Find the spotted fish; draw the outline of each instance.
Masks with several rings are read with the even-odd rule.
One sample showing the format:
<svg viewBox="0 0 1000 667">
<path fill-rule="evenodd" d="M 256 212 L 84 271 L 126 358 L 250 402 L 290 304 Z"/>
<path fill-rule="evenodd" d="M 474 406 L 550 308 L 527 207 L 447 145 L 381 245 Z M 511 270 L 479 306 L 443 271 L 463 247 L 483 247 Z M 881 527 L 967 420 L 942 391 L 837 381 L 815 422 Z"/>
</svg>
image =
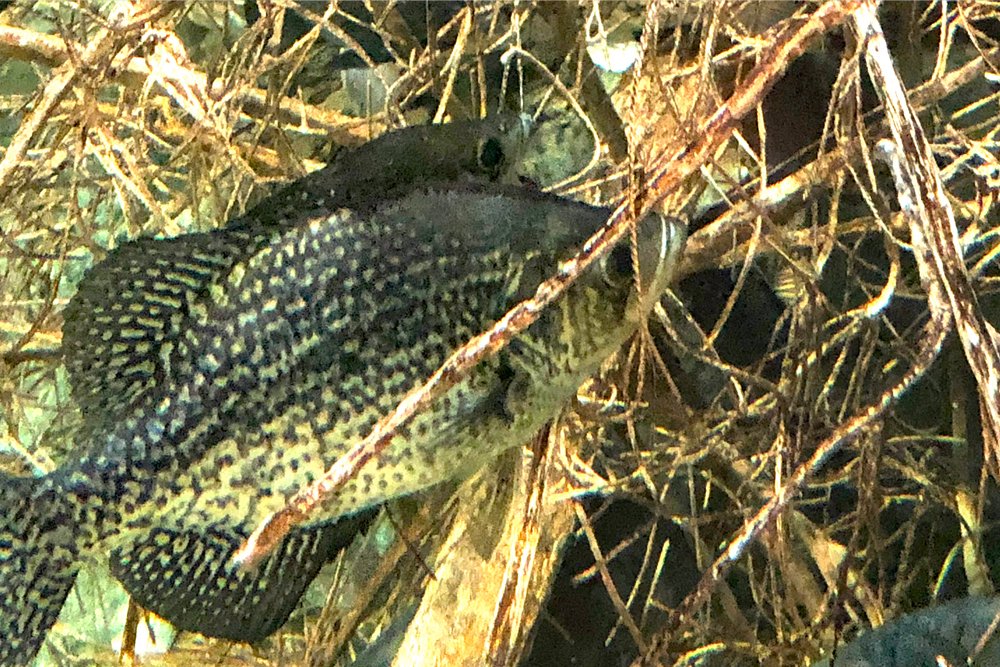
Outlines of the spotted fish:
<svg viewBox="0 0 1000 667">
<path fill-rule="evenodd" d="M 316 521 L 292 532 L 259 569 L 248 574 L 234 569 L 228 557 L 259 520 L 281 507 L 298 488 L 313 481 L 456 348 L 527 295 L 605 221 L 608 211 L 522 188 L 454 184 L 414 188 L 392 199 L 350 209 L 315 206 L 281 216 L 271 226 L 248 220 L 189 244 L 172 240 L 142 242 L 142 261 L 117 252 L 89 274 L 67 315 L 67 338 L 78 341 L 66 354 L 92 356 L 89 368 L 78 358 L 72 371 L 87 418 L 76 457 L 42 478 L 0 477 L 0 638 L 0 665 L 25 665 L 37 651 L 73 583 L 80 560 L 110 552 L 113 571 L 141 602 L 180 626 L 247 642 L 266 636 L 283 622 L 314 573 L 344 541 L 331 527 L 363 523 L 365 509 L 467 473 L 536 432 L 634 331 L 664 288 L 683 245 L 684 230 L 677 222 L 653 214 L 640 223 L 638 257 L 643 294 L 636 293 L 631 254 L 626 244 L 587 272 L 526 331 L 412 421 L 386 451 L 344 486 Z"/>
</svg>

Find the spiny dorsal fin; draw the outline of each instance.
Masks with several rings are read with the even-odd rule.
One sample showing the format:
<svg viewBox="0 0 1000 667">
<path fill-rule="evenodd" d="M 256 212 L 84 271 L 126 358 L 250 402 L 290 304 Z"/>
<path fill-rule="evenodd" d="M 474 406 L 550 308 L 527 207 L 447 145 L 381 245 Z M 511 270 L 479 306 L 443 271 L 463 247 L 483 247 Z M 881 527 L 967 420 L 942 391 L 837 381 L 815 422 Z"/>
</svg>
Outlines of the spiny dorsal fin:
<svg viewBox="0 0 1000 667">
<path fill-rule="evenodd" d="M 231 561 L 246 535 L 234 529 L 218 526 L 203 530 L 187 529 L 176 531 L 157 527 L 145 538 L 112 553 L 110 561 L 111 571 L 141 606 L 152 611 L 177 627 L 209 636 L 252 643 L 264 639 L 284 624 L 320 568 L 331 560 L 371 523 L 377 511 L 373 509 L 331 523 L 295 530 L 255 569 L 248 571 L 234 566 Z"/>
<path fill-rule="evenodd" d="M 260 204 L 258 212 L 232 220 L 228 227 L 210 232 L 191 233 L 168 239 L 142 238 L 122 244 L 86 274 L 64 312 L 63 352 L 74 395 L 90 426 L 103 423 L 140 398 L 157 380 L 159 353 L 165 344 L 176 340 L 191 306 L 240 261 L 248 258 L 269 241 L 309 217 L 323 212 L 290 195 L 275 210 Z"/>
</svg>

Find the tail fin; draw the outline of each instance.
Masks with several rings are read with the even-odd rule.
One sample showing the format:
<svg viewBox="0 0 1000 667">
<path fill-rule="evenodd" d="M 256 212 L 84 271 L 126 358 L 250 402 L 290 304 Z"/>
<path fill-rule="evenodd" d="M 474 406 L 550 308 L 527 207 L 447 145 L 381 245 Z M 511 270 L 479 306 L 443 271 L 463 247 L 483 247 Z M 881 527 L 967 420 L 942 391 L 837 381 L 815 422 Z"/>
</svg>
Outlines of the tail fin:
<svg viewBox="0 0 1000 667">
<path fill-rule="evenodd" d="M 75 518 L 71 512 L 61 511 L 64 501 L 47 478 L 23 478 L 0 475 L 0 667 L 18 667 L 29 664 L 41 646 L 48 630 L 54 623 L 73 584 L 78 566 L 78 555 L 75 540 Z"/>
</svg>

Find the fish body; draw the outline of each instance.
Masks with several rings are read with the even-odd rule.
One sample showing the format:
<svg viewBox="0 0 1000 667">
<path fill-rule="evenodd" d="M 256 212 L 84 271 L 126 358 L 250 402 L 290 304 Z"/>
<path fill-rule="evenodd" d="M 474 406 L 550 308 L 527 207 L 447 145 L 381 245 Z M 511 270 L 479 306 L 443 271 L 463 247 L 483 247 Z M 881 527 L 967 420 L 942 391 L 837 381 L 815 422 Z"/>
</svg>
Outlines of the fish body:
<svg viewBox="0 0 1000 667">
<path fill-rule="evenodd" d="M 318 477 L 454 350 L 528 295 L 606 221 L 609 211 L 530 191 L 499 186 L 416 187 L 394 199 L 353 210 L 315 206 L 272 225 L 236 225 L 234 239 L 211 234 L 141 242 L 143 262 L 124 251 L 94 268 L 68 312 L 71 369 L 88 422 L 80 435 L 80 455 L 47 476 L 33 478 L 0 477 L 0 655 L 0 665 L 26 665 L 36 653 L 71 587 L 82 558 L 110 552 L 112 570 L 141 602 L 183 627 L 233 639 L 258 640 L 281 624 L 318 568 L 346 538 L 328 528 L 356 523 L 367 508 L 468 472 L 534 434 L 635 330 L 665 286 L 683 244 L 684 228 L 655 214 L 639 223 L 638 269 L 648 294 L 636 294 L 630 262 L 609 262 L 589 270 L 526 331 L 408 424 L 385 452 L 345 485 L 314 522 L 294 531 L 254 573 L 235 570 L 227 557 L 260 520 L 283 505 L 297 489 Z"/>
</svg>

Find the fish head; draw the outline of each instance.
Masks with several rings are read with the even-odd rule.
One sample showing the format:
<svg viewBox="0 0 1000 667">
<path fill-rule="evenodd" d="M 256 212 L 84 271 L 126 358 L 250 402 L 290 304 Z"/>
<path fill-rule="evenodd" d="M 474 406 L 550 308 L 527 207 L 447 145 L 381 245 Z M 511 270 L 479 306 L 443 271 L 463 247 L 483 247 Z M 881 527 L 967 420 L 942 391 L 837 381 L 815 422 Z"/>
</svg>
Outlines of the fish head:
<svg viewBox="0 0 1000 667">
<path fill-rule="evenodd" d="M 598 267 L 604 287 L 599 289 L 617 291 L 628 289 L 626 317 L 644 319 L 672 279 L 686 240 L 686 226 L 680 219 L 653 212 L 647 215 L 635 224 L 635 234 L 629 232 L 598 260 Z"/>
<path fill-rule="evenodd" d="M 510 355 L 514 365 L 525 369 L 531 388 L 526 390 L 525 402 L 539 404 L 539 412 L 550 410 L 546 396 L 558 397 L 573 393 L 581 382 L 598 371 L 603 361 L 612 355 L 638 330 L 670 283 L 681 257 L 686 239 L 686 227 L 680 219 L 651 212 L 637 222 L 633 233 L 627 233 L 606 253 L 578 274 L 567 288 L 514 343 Z M 604 225 L 611 213 L 607 209 L 565 204 L 550 206 L 545 222 L 540 225 L 545 231 L 535 233 L 534 243 L 545 250 L 528 257 L 518 278 L 518 299 L 537 295 L 538 286 L 548 277 L 571 271 L 577 254 L 590 236 Z M 510 413 L 531 410 L 509 404 Z M 530 237 L 526 227 L 521 232 Z"/>
<path fill-rule="evenodd" d="M 634 233 L 628 232 L 611 248 L 583 272 L 570 288 L 557 308 L 560 312 L 560 339 L 591 365 L 598 356 L 602 359 L 615 351 L 643 322 L 669 284 L 677 266 L 686 240 L 686 226 L 678 219 L 651 212 L 636 223 Z"/>
<path fill-rule="evenodd" d="M 306 190 L 313 201 L 322 200 L 326 206 L 344 207 L 357 211 L 375 210 L 385 203 L 428 188 L 449 188 L 500 183 L 512 184 L 516 182 L 516 171 L 531 131 L 531 121 L 526 115 L 502 113 L 484 119 L 457 121 L 445 124 L 414 126 L 385 134 L 359 147 L 341 154 L 329 165 L 298 188 Z M 293 202 L 301 208 L 302 198 Z"/>
</svg>

